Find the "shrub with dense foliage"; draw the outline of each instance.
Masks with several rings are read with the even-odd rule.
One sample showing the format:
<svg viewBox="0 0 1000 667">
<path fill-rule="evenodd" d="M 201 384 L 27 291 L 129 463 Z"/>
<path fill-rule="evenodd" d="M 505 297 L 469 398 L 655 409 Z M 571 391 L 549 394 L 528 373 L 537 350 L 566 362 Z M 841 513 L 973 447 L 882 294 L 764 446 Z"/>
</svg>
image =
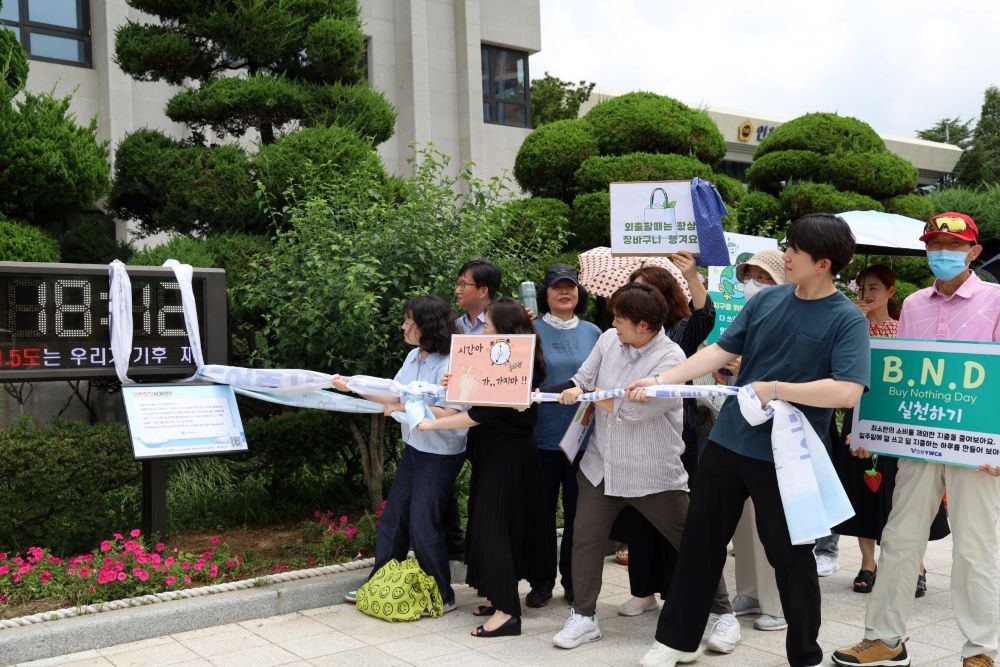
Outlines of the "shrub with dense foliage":
<svg viewBox="0 0 1000 667">
<path fill-rule="evenodd" d="M 126 262 L 135 250 L 130 244 L 117 241 L 115 235 L 115 224 L 113 220 L 97 212 L 83 214 L 59 238 L 60 251 L 63 263 L 107 264 L 116 259 Z"/>
<path fill-rule="evenodd" d="M 7 219 L 0 213 L 0 261 L 41 262 L 60 262 L 59 244 L 43 231 L 34 226 Z"/>
<path fill-rule="evenodd" d="M 584 160 L 599 154 L 598 144 L 588 126 L 577 120 L 560 120 L 545 125 L 536 129 L 527 136 L 521 146 L 516 157 L 513 173 L 521 187 L 535 196 L 556 198 L 570 202 L 577 188 L 573 177 Z"/>
<path fill-rule="evenodd" d="M 379 182 L 356 179 L 319 185 L 291 211 L 289 228 L 278 233 L 276 247 L 253 264 L 256 280 L 246 288 L 247 305 L 263 314 L 261 333 L 268 344 L 257 349 L 260 362 L 269 365 L 393 377 L 407 351 L 399 331 L 404 301 L 419 294 L 452 295 L 457 268 L 471 257 L 485 257 L 500 265 L 504 275 L 503 292 L 512 294 L 521 280 L 540 277 L 538 264 L 560 251 L 565 235 L 547 232 L 527 238 L 509 233 L 514 227 L 541 229 L 545 223 L 526 219 L 533 211 L 524 205 L 508 205 L 512 193 L 503 180 L 478 181 L 466 166 L 457 177 L 446 176 L 446 159 L 424 150 L 414 164 L 415 177 L 391 188 Z M 362 419 L 351 420 L 351 428 L 369 483 L 369 499 L 374 508 L 381 500 L 385 418 L 379 415 L 367 419 L 367 434 L 362 429 Z"/>
</svg>

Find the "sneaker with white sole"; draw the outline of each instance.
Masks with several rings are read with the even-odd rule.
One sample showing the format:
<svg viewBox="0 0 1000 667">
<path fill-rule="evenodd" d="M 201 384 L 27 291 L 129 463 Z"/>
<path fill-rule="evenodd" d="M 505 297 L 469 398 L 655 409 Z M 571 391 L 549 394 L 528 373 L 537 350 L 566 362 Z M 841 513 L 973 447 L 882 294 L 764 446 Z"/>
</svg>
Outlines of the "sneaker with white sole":
<svg viewBox="0 0 1000 667">
<path fill-rule="evenodd" d="M 853 646 L 842 648 L 832 653 L 831 658 L 836 665 L 849 667 L 863 665 L 875 667 L 908 667 L 911 662 L 906 650 L 905 642 L 899 641 L 896 647 L 891 647 L 881 640 L 865 639 Z"/>
<path fill-rule="evenodd" d="M 814 557 L 816 561 L 817 575 L 820 577 L 825 577 L 830 576 L 839 570 L 838 558 L 825 555 L 818 555 Z"/>
<path fill-rule="evenodd" d="M 648 611 L 653 611 L 658 609 L 658 604 L 654 596 L 643 598 L 633 596 L 629 600 L 618 607 L 617 612 L 619 616 L 632 617 L 638 616 Z"/>
<path fill-rule="evenodd" d="M 784 617 L 778 617 L 766 614 L 762 614 L 755 620 L 754 625 L 755 629 L 762 631 L 777 631 L 787 629 L 788 624 Z"/>
<path fill-rule="evenodd" d="M 709 638 L 707 644 L 707 648 L 713 651 L 727 654 L 732 652 L 740 641 L 741 637 L 740 625 L 734 614 L 722 614 L 717 616 Z"/>
<path fill-rule="evenodd" d="M 344 594 L 344 602 L 353 604 L 356 603 L 357 595 L 357 590 L 351 590 Z"/>
<path fill-rule="evenodd" d="M 687 663 L 696 661 L 701 653 L 700 648 L 693 652 L 683 652 L 669 647 L 657 641 L 655 641 L 652 647 L 644 654 L 639 663 L 640 667 L 673 667 L 679 663 Z"/>
<path fill-rule="evenodd" d="M 751 614 L 760 614 L 762 611 L 758 599 L 742 594 L 738 594 L 732 601 L 731 605 L 735 616 Z"/>
<path fill-rule="evenodd" d="M 571 609 L 570 615 L 561 631 L 553 637 L 552 642 L 557 647 L 567 649 L 575 648 L 585 643 L 600 639 L 602 635 L 598 624 L 596 616 L 584 616 L 576 613 L 575 609 Z"/>
</svg>

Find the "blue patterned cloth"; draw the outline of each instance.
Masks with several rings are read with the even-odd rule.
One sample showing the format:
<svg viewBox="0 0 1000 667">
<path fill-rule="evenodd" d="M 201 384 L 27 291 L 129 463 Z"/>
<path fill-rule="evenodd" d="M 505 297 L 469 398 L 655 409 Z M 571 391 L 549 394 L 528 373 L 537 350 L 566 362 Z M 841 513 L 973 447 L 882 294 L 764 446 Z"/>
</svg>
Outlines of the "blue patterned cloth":
<svg viewBox="0 0 1000 667">
<path fill-rule="evenodd" d="M 700 253 L 696 260 L 697 266 L 726 266 L 730 264 L 729 252 L 723 232 L 721 218 L 728 214 L 728 210 L 714 185 L 695 176 L 691 181 L 691 191 L 693 207 L 697 229 Z"/>
</svg>

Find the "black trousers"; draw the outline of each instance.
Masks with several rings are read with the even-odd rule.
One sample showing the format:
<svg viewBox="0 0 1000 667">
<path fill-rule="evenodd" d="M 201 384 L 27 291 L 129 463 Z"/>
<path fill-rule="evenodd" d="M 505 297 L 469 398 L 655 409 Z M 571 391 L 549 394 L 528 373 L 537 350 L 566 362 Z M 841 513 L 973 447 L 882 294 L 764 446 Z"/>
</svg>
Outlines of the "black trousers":
<svg viewBox="0 0 1000 667">
<path fill-rule="evenodd" d="M 752 498 L 756 509 L 756 525 L 769 562 L 774 568 L 780 597 L 788 627 L 786 638 L 786 654 L 791 667 L 820 664 L 824 655 L 817 641 L 821 620 L 821 601 L 812 544 L 792 546 L 786 524 L 773 463 L 739 455 L 710 441 L 699 461 L 698 475 L 683 532 L 677 566 L 667 599 L 659 617 L 656 640 L 675 649 L 687 652 L 696 650 L 703 634 L 716 588 L 727 557 L 726 548 L 734 533 L 747 497 Z"/>
<path fill-rule="evenodd" d="M 466 548 L 464 532 L 461 527 L 461 516 L 459 508 L 458 490 L 454 489 L 446 505 L 443 522 L 446 543 L 449 560 L 464 561 Z M 459 467 L 460 472 L 466 458 L 463 458 L 463 462 Z M 467 457 L 467 453 L 463 456 Z"/>
<path fill-rule="evenodd" d="M 573 589 L 572 576 L 572 563 L 573 529 L 576 512 L 578 489 L 576 474 L 583 451 L 579 453 L 575 461 L 571 465 L 561 450 L 539 450 L 542 465 L 543 483 L 543 491 L 545 502 L 546 535 L 551 536 L 548 548 L 551 555 L 550 562 L 556 564 L 556 513 L 560 490 L 562 490 L 564 521 L 564 530 L 558 556 L 558 571 L 561 577 L 561 584 L 565 591 L 572 593 Z M 542 584 L 550 590 L 555 584 L 556 571 L 553 570 L 550 578 Z"/>
</svg>

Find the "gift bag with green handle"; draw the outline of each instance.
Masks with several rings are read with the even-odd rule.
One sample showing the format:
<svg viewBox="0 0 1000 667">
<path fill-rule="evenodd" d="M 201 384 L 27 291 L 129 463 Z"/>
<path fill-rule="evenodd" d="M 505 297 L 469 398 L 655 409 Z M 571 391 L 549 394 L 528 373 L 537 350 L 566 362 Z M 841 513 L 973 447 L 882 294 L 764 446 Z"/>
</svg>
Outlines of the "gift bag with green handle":
<svg viewBox="0 0 1000 667">
<path fill-rule="evenodd" d="M 434 617 L 440 617 L 443 613 L 443 601 L 436 582 L 433 577 L 423 571 L 415 558 L 410 558 L 402 563 L 395 559 L 390 560 L 372 575 L 368 581 L 357 590 L 356 601 L 357 609 L 368 615 L 392 622 L 419 620 L 424 614 Z"/>
<path fill-rule="evenodd" d="M 657 187 L 652 190 L 650 195 L 648 207 L 644 209 L 644 222 L 659 222 L 663 224 L 663 231 L 674 231 L 676 220 L 676 201 L 671 201 L 666 191 L 661 187 Z M 657 199 L 657 193 L 662 194 L 662 200 Z"/>
</svg>

